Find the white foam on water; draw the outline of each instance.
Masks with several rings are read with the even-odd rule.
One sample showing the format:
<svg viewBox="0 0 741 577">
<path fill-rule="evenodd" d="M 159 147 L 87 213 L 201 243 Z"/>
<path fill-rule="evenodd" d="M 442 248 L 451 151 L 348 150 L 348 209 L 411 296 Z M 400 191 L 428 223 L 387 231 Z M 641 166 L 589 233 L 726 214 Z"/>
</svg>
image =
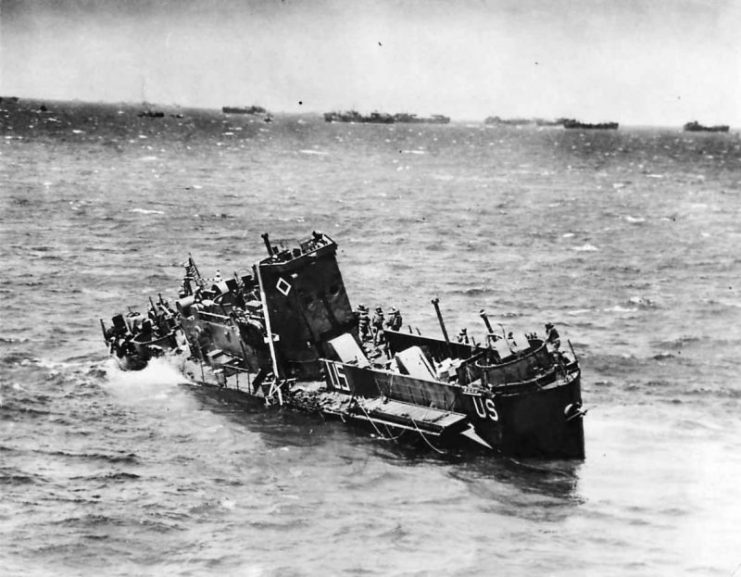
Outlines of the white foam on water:
<svg viewBox="0 0 741 577">
<path fill-rule="evenodd" d="M 618 305 L 606 308 L 604 308 L 602 312 L 613 313 L 630 313 L 638 311 L 638 309 L 633 307 L 626 307 Z"/>
<path fill-rule="evenodd" d="M 145 214 L 164 214 L 164 211 L 151 209 L 135 208 L 130 210 L 130 212 L 134 213 Z"/>
<path fill-rule="evenodd" d="M 581 246 L 571 247 L 571 250 L 578 252 L 595 252 L 599 250 L 596 246 L 595 246 L 591 244 L 587 243 Z"/>
<path fill-rule="evenodd" d="M 647 308 L 654 307 L 654 302 L 650 299 L 645 297 L 639 296 L 632 296 L 627 300 L 632 304 Z"/>
<path fill-rule="evenodd" d="M 108 391 L 120 397 L 127 398 L 135 402 L 165 397 L 177 389 L 178 385 L 187 383 L 186 377 L 171 363 L 164 359 L 152 359 L 144 369 L 139 371 L 124 371 L 119 368 L 113 359 L 109 359 L 105 367 L 106 376 L 104 386 Z"/>
</svg>

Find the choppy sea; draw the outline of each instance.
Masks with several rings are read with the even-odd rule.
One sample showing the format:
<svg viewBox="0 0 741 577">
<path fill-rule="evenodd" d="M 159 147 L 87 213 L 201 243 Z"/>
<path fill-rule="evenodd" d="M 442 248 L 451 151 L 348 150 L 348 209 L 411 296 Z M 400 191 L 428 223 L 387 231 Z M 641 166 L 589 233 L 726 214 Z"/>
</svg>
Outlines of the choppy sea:
<svg viewBox="0 0 741 577">
<path fill-rule="evenodd" d="M 741 576 L 741 141 L 738 134 L 688 134 L 676 129 L 622 128 L 618 131 L 568 131 L 552 128 L 488 127 L 476 122 L 441 126 L 327 124 L 315 116 L 225 116 L 218 111 L 179 110 L 162 118 L 139 117 L 135 107 L 55 103 L 24 102 L 0 107 L 0 575 L 202 576 L 424 575 Z M 121 373 L 108 361 L 98 322 L 129 306 L 144 307 L 149 296 L 174 297 L 189 252 L 205 273 L 243 271 L 263 255 L 262 232 L 277 238 L 302 238 L 319 229 L 338 241 L 340 264 L 351 302 L 400 307 L 406 322 L 430 333 L 438 330 L 430 298 L 439 297 L 449 332 L 483 333 L 480 308 L 505 327 L 535 331 L 551 320 L 571 342 L 582 363 L 587 458 L 582 462 L 515 461 L 504 458 L 415 452 L 323 419 L 240 401 L 187 385 L 173 369 L 157 363 L 141 373 Z"/>
</svg>

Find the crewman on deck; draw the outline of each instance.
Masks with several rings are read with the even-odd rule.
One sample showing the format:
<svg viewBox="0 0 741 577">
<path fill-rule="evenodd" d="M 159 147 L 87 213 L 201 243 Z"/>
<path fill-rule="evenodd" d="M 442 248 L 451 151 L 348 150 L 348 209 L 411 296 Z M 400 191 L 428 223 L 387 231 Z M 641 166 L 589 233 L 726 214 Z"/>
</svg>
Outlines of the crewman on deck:
<svg viewBox="0 0 741 577">
<path fill-rule="evenodd" d="M 357 310 L 358 322 L 359 336 L 362 342 L 370 340 L 372 336 L 371 333 L 370 320 L 368 308 L 364 305 L 360 303 Z"/>
<path fill-rule="evenodd" d="M 192 294 L 192 289 L 188 277 L 185 277 L 182 282 L 181 286 L 178 293 L 178 297 L 182 299 Z"/>
<path fill-rule="evenodd" d="M 217 269 L 216 272 L 215 277 L 214 275 L 213 281 L 215 284 L 219 283 L 223 280 L 219 269 Z"/>
<path fill-rule="evenodd" d="M 403 321 L 399 310 L 395 307 L 391 307 L 389 313 L 389 317 L 385 324 L 388 329 L 395 331 L 399 331 L 403 325 Z"/>
<path fill-rule="evenodd" d="M 377 345 L 383 337 L 384 317 L 383 309 L 379 306 L 377 306 L 371 324 L 373 335 L 373 341 L 374 345 Z"/>
<path fill-rule="evenodd" d="M 466 328 L 462 328 L 459 333 L 457 337 L 457 341 L 460 343 L 469 344 L 469 339 Z"/>
<path fill-rule="evenodd" d="M 558 332 L 552 323 L 549 322 L 545 324 L 546 332 L 546 342 L 550 344 L 555 350 L 559 350 L 560 346 L 560 336 Z"/>
</svg>

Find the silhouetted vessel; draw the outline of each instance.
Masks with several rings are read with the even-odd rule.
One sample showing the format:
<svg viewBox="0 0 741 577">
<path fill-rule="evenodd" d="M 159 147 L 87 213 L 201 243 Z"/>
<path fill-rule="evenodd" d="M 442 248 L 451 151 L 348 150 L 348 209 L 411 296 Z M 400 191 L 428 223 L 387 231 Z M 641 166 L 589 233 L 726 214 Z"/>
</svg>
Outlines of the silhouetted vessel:
<svg viewBox="0 0 741 577">
<path fill-rule="evenodd" d="M 608 130 L 617 130 L 620 125 L 616 122 L 592 123 L 585 123 L 572 119 L 563 119 L 562 125 L 563 123 L 564 128 L 569 129 Z"/>
<path fill-rule="evenodd" d="M 393 116 L 395 123 L 430 124 L 446 124 L 450 122 L 450 117 L 439 114 L 434 114 L 428 117 L 420 117 L 415 114 L 403 113 L 398 113 Z"/>
<path fill-rule="evenodd" d="M 410 123 L 419 124 L 423 123 L 432 124 L 446 124 L 450 122 L 450 117 L 438 114 L 432 115 L 428 117 L 420 117 L 415 114 L 403 113 L 392 114 L 377 112 L 373 112 L 368 115 L 364 115 L 354 110 L 342 112 L 329 112 L 324 114 L 324 121 L 329 122 L 375 123 L 385 124 L 400 123 Z"/>
<path fill-rule="evenodd" d="M 149 118 L 162 118 L 165 116 L 164 112 L 160 111 L 152 110 L 144 110 L 146 111 L 141 111 L 138 113 L 138 117 Z"/>
<path fill-rule="evenodd" d="M 364 115 L 354 110 L 343 112 L 331 112 L 323 114 L 326 122 L 340 122 L 363 123 L 371 123 L 390 124 L 395 122 L 393 115 L 385 113 L 373 112 L 368 115 Z"/>
<path fill-rule="evenodd" d="M 365 307 L 352 310 L 336 259 L 337 245 L 329 236 L 316 232 L 297 244 L 274 243 L 263 234 L 268 256 L 253 266 L 250 274 L 223 279 L 218 271 L 214 279 L 205 279 L 190 257 L 174 311 L 161 297 L 146 316 L 135 313 L 114 317 L 113 328 L 103 327 L 105 338 L 121 369 L 141 369 L 154 355 L 169 358 L 195 383 L 227 388 L 274 403 L 320 413 L 372 428 L 380 437 L 398 439 L 404 436 L 437 449 L 471 443 L 509 455 L 583 459 L 584 435 L 579 363 L 574 353 L 561 350 L 559 337 L 551 325 L 546 337 L 530 334 L 495 334 L 485 313 L 481 313 L 487 332 L 482 343 L 471 342 L 463 332 L 459 343 L 449 340 L 437 300 L 433 300 L 443 335 L 442 339 L 403 332 L 400 313 L 394 310 L 393 322 L 377 321 L 381 307 L 370 324 Z"/>
<path fill-rule="evenodd" d="M 222 112 L 226 114 L 248 114 L 252 115 L 257 114 L 264 114 L 268 112 L 264 107 L 253 105 L 248 107 L 242 107 L 226 106 L 222 107 Z"/>
<path fill-rule="evenodd" d="M 723 125 L 705 126 L 700 124 L 696 121 L 692 121 L 687 123 L 683 127 L 683 131 L 696 132 L 729 132 L 729 125 Z"/>
</svg>

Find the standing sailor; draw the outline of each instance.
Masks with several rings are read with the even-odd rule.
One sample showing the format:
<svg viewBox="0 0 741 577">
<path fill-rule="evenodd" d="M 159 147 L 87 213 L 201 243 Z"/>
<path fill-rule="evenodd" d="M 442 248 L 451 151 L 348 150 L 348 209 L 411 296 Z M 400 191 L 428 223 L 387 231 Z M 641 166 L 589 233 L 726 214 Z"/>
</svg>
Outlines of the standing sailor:
<svg viewBox="0 0 741 577">
<path fill-rule="evenodd" d="M 546 332 L 546 341 L 557 351 L 560 347 L 560 336 L 558 332 L 552 323 L 549 322 L 545 324 Z"/>
<path fill-rule="evenodd" d="M 399 331 L 403 325 L 403 321 L 399 310 L 395 307 L 391 307 L 389 314 L 389 318 L 386 322 L 386 326 L 391 330 L 395 331 Z"/>
<path fill-rule="evenodd" d="M 370 320 L 368 308 L 364 305 L 360 303 L 357 310 L 358 322 L 359 336 L 362 343 L 371 339 L 371 335 Z"/>
<path fill-rule="evenodd" d="M 383 311 L 381 307 L 377 306 L 371 323 L 373 335 L 373 341 L 374 345 L 378 344 L 383 335 L 384 317 Z"/>
</svg>

